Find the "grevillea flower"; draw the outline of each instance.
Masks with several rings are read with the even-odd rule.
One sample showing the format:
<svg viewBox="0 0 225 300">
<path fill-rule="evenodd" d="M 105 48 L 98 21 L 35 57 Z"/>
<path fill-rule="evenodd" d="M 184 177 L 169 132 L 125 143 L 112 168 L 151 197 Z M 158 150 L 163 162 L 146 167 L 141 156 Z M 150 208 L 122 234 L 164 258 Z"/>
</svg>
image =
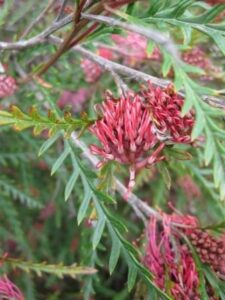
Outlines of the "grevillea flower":
<svg viewBox="0 0 225 300">
<path fill-rule="evenodd" d="M 222 70 L 221 68 L 215 66 L 213 63 L 204 51 L 199 47 L 194 47 L 193 49 L 185 51 L 182 56 L 183 61 L 189 64 L 193 65 L 202 69 L 205 71 L 206 75 L 202 76 L 201 75 L 201 79 L 206 80 L 212 80 L 214 76 L 215 77 L 218 77 L 218 74 L 221 74 Z"/>
<path fill-rule="evenodd" d="M 169 287 L 172 295 L 175 299 L 184 300 L 188 300 L 192 299 L 197 300 L 201 300 L 198 290 L 200 280 L 192 254 L 188 247 L 183 243 L 182 235 L 185 234 L 196 249 L 199 256 L 203 263 L 208 263 L 215 272 L 224 277 L 225 267 L 224 263 L 225 259 L 225 243 L 224 236 L 221 238 L 216 238 L 204 230 L 199 228 L 199 223 L 196 217 L 185 215 L 176 215 L 178 214 L 169 215 L 162 213 L 162 222 L 159 223 L 153 215 L 150 220 L 147 230 L 147 244 L 144 259 L 144 263 L 149 270 L 153 273 L 155 282 L 161 289 L 165 290 Z M 211 286 L 207 284 L 206 288 L 209 298 L 213 300 L 218 300 Z M 181 224 L 183 227 L 178 230 L 171 226 L 172 223 Z"/>
<path fill-rule="evenodd" d="M 181 110 L 184 100 L 179 96 L 175 92 L 171 85 L 164 89 L 154 87 L 149 83 L 148 89 L 146 89 L 137 94 L 133 93 L 128 93 L 117 100 L 109 91 L 106 99 L 99 107 L 102 116 L 90 127 L 90 132 L 97 137 L 102 146 L 92 145 L 90 147 L 93 154 L 101 156 L 103 160 L 100 162 L 99 167 L 104 163 L 110 160 L 116 161 L 122 164 L 129 165 L 130 169 L 130 179 L 128 187 L 130 191 L 135 182 L 135 172 L 141 168 L 148 167 L 165 158 L 161 153 L 166 143 L 191 143 L 191 139 L 190 135 L 194 122 L 194 116 L 190 113 L 182 118 L 181 114 Z"/>
<path fill-rule="evenodd" d="M 8 279 L 7 276 L 5 276 L 0 278 L 0 299 L 11 300 L 25 300 L 25 299 L 22 293 L 15 284 Z"/>
<path fill-rule="evenodd" d="M 124 59 L 124 63 L 133 66 L 146 60 L 146 59 L 157 60 L 157 61 L 161 60 L 161 54 L 159 49 L 158 48 L 154 48 L 153 52 L 150 54 L 147 53 L 147 50 L 148 42 L 147 38 L 137 33 L 132 32 L 128 32 L 127 36 L 123 36 L 115 34 L 112 35 L 112 39 L 117 46 L 119 50 L 118 50 L 122 55 Z"/>
<path fill-rule="evenodd" d="M 190 112 L 183 117 L 181 114 L 182 107 L 184 103 L 184 99 L 176 93 L 172 84 L 170 84 L 165 88 L 155 87 L 149 82 L 147 90 L 146 88 L 140 93 L 144 99 L 146 104 L 148 105 L 151 116 L 156 129 L 156 134 L 158 138 L 168 140 L 174 143 L 191 143 L 191 132 L 193 128 L 194 122 L 194 117 L 193 112 Z"/>
<path fill-rule="evenodd" d="M 17 88 L 16 82 L 14 78 L 10 76 L 4 75 L 6 74 L 1 74 L 0 77 L 0 99 L 3 98 L 8 97 L 12 95 L 13 95 Z"/>
<path fill-rule="evenodd" d="M 57 103 L 57 104 L 62 110 L 65 106 L 70 105 L 71 107 L 73 112 L 76 113 L 81 111 L 85 103 L 88 99 L 90 95 L 91 92 L 90 89 L 81 88 L 76 91 L 77 92 L 69 91 L 64 91 L 61 96 Z"/>
<path fill-rule="evenodd" d="M 152 125 L 150 113 L 139 96 L 131 93 L 118 99 L 115 99 L 112 94 L 108 92 L 106 99 L 103 104 L 99 106 L 102 117 L 98 120 L 90 127 L 90 131 L 98 138 L 102 146 L 91 145 L 91 152 L 102 157 L 103 159 L 99 166 L 103 163 L 109 160 L 114 160 L 122 164 L 130 165 L 130 178 L 129 189 L 134 185 L 134 174 L 136 170 L 144 167 L 148 167 L 164 158 L 161 154 L 164 144 L 157 139 L 154 133 L 154 129 Z"/>
<path fill-rule="evenodd" d="M 177 222 L 183 220 L 182 224 L 190 225 L 190 223 L 195 226 L 196 221 L 188 216 L 187 218 L 179 216 L 179 218 L 174 217 L 172 218 L 164 213 L 162 225 L 160 227 L 155 217 L 151 217 L 147 230 L 147 245 L 144 259 L 144 263 L 154 276 L 154 280 L 158 287 L 165 291 L 168 287 L 174 299 L 185 300 L 195 299 L 200 300 L 198 292 L 199 279 L 196 266 L 191 254 L 186 245 L 182 244 L 177 233 L 173 232 L 170 225 L 172 220 Z"/>
</svg>

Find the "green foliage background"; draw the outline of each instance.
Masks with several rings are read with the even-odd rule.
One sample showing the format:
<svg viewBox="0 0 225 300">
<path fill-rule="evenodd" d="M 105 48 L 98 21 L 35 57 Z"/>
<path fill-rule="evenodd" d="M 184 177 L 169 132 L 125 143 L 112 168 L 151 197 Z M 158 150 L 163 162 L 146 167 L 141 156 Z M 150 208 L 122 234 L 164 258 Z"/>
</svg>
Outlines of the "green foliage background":
<svg viewBox="0 0 225 300">
<path fill-rule="evenodd" d="M 126 168 L 115 166 L 109 166 L 104 177 L 104 189 L 99 190 L 100 175 L 82 156 L 82 152 L 69 137 L 73 130 L 83 130 L 95 116 L 93 105 L 101 102 L 106 89 L 111 89 L 116 95 L 117 89 L 111 74 L 107 72 L 92 86 L 93 92 L 84 109 L 89 119 L 79 114 L 64 115 L 63 111 L 58 108 L 57 102 L 62 91 L 91 87 L 86 82 L 80 66 L 81 55 L 74 51 L 67 51 L 48 71 L 42 78 L 51 88 L 36 81 L 21 85 L 14 96 L 1 100 L 0 126 L 0 250 L 2 255 L 6 252 L 13 258 L 20 260 L 7 259 L 1 268 L 2 273 L 7 272 L 23 291 L 29 300 L 42 299 L 115 299 L 143 299 L 162 299 L 172 299 L 153 284 L 151 274 L 140 264 L 144 253 L 144 237 L 138 246 L 131 244 L 143 234 L 144 225 L 134 212 L 113 188 L 114 184 L 111 172 L 125 183 L 128 177 Z M 169 70 L 173 68 L 175 88 L 184 90 L 186 101 L 183 109 L 184 113 L 194 107 L 196 114 L 196 124 L 192 134 L 193 138 L 204 136 L 205 141 L 201 147 L 195 148 L 177 146 L 165 154 L 169 159 L 152 170 L 144 170 L 138 174 L 136 186 L 134 192 L 152 207 L 172 212 L 168 205 L 169 200 L 181 213 L 197 215 L 203 226 L 218 228 L 217 224 L 224 224 L 225 179 L 224 110 L 210 106 L 202 100 L 204 95 L 218 96 L 224 104 L 224 83 L 225 23 L 215 21 L 216 17 L 225 10 L 225 5 L 212 7 L 201 1 L 184 0 L 184 1 L 148 0 L 125 6 L 112 17 L 127 23 L 156 29 L 170 35 L 181 52 L 197 45 L 201 44 L 215 63 L 223 68 L 223 76 L 208 82 L 201 81 L 202 70 L 186 64 L 177 62 L 163 46 L 159 46 L 163 55 L 163 63 L 146 62 L 136 68 L 153 76 L 169 79 Z M 46 7 L 46 1 L 13 1 L 9 0 L 0 11 L 0 32 L 1 40 L 17 41 L 24 29 Z M 23 72 L 28 73 L 34 71 L 56 51 L 57 47 L 48 42 L 18 51 L 2 51 L 1 62 L 7 64 L 8 72 L 17 79 Z M 123 33 L 122 29 L 102 25 L 97 31 L 86 39 L 83 45 L 92 52 L 96 51 L 95 42 L 102 42 L 111 45 L 111 33 Z M 179 183 L 181 178 L 188 175 L 201 192 L 196 197 L 188 195 Z M 204 266 L 199 268 L 208 276 L 220 295 L 221 299 L 225 299 L 224 283 L 218 279 Z M 40 33 L 54 20 L 55 14 L 51 11 L 29 34 L 27 39 Z M 75 262 L 78 266 L 93 268 L 99 271 L 94 275 L 78 275 L 83 271 L 73 266 Z M 124 79 L 131 89 L 137 90 L 141 83 L 124 75 Z M 88 131 L 84 131 L 81 138 L 86 144 L 90 144 L 93 140 Z M 67 25 L 55 34 L 62 38 L 71 25 Z M 190 153 L 192 158 L 186 161 L 180 153 L 181 150 Z M 49 129 L 52 133 L 50 139 L 40 132 L 44 129 Z M 11 112 L 6 112 L 11 105 L 17 105 Z M 153 48 L 154 42 L 149 40 L 149 49 Z M 56 266 L 47 268 L 42 262 Z M 201 299 L 208 299 L 203 290 Z M 51 110 L 51 114 L 47 115 L 47 109 Z"/>
</svg>

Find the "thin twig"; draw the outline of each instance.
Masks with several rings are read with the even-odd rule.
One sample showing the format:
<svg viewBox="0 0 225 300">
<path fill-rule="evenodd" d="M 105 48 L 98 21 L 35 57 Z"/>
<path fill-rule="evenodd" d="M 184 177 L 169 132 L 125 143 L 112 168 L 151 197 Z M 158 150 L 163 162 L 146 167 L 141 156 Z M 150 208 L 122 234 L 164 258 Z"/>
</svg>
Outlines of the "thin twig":
<svg viewBox="0 0 225 300">
<path fill-rule="evenodd" d="M 108 68 L 116 72 L 130 77 L 137 80 L 145 81 L 151 81 L 155 85 L 162 87 L 167 86 L 170 82 L 170 81 L 158 78 L 126 66 L 111 61 L 103 58 L 91 52 L 80 46 L 77 46 L 72 49 L 94 61 L 103 67 Z M 44 31 L 38 35 L 28 40 L 24 40 L 16 42 L 0 42 L 0 50 L 19 50 L 33 46 L 41 43 L 50 41 L 55 44 L 62 43 L 63 40 L 51 34 L 64 26 L 72 22 L 72 16 L 68 16 L 57 23 L 51 26 Z M 201 96 L 203 101 L 214 107 L 221 109 L 225 109 L 225 100 L 217 97 L 206 95 Z M 179 92 L 178 94 L 185 98 L 185 93 Z"/>
<path fill-rule="evenodd" d="M 69 0 L 61 0 L 62 3 L 58 14 L 56 18 L 55 22 L 58 22 L 62 17 L 64 10 L 65 7 L 68 1 Z"/>
<path fill-rule="evenodd" d="M 126 95 L 129 90 L 128 86 L 126 84 L 118 74 L 111 69 L 107 69 L 111 74 L 117 86 L 118 91 L 120 95 Z"/>
<path fill-rule="evenodd" d="M 0 42 L 0 50 L 20 50 L 34 46 L 42 43 L 47 41 L 47 37 L 49 36 L 56 31 L 62 28 L 66 25 L 72 22 L 73 18 L 71 15 L 68 16 L 58 22 L 53 24 L 44 30 L 44 31 L 37 35 L 32 38 L 25 40 L 21 40 L 17 42 Z"/>
<path fill-rule="evenodd" d="M 98 22 L 109 25 L 109 26 L 122 28 L 129 31 L 135 32 L 143 36 L 144 36 L 165 48 L 175 59 L 179 61 L 180 60 L 179 55 L 179 53 L 175 45 L 171 39 L 163 34 L 163 33 L 157 30 L 151 28 L 147 28 L 143 26 L 140 25 L 130 24 L 111 17 L 106 16 L 89 14 L 85 13 L 82 13 L 82 17 L 92 21 Z"/>
<path fill-rule="evenodd" d="M 146 81 L 150 81 L 154 84 L 161 87 L 166 87 L 170 82 L 170 81 L 158 78 L 153 76 L 131 68 L 111 61 L 99 56 L 99 55 L 95 54 L 88 50 L 87 50 L 81 46 L 76 46 L 72 48 L 76 51 L 80 53 L 91 60 L 94 61 L 101 66 L 106 69 L 110 69 L 117 73 L 119 73 L 130 77 L 131 78 L 138 80 Z M 54 43 L 59 43 L 63 40 L 59 38 L 51 35 L 48 39 Z"/>
<path fill-rule="evenodd" d="M 53 5 L 55 2 L 55 0 L 50 0 L 48 4 L 44 9 L 30 24 L 25 30 L 21 36 L 20 39 L 23 40 L 33 28 L 35 25 L 39 23 Z"/>
</svg>

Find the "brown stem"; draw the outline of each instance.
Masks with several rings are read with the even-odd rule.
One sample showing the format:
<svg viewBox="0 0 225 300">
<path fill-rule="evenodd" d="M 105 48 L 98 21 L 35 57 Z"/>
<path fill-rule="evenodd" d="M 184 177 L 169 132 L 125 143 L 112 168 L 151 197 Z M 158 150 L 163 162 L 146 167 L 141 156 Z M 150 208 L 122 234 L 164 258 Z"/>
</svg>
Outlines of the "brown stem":
<svg viewBox="0 0 225 300">
<path fill-rule="evenodd" d="M 96 23 L 91 26 L 83 33 L 75 39 L 71 41 L 72 42 L 68 45 L 67 50 L 68 50 L 79 43 L 81 41 L 97 28 L 99 25 L 100 24 Z"/>
<path fill-rule="evenodd" d="M 42 68 L 37 71 L 36 75 L 39 76 L 44 74 L 58 59 L 68 48 L 69 50 L 68 46 L 73 38 L 74 37 L 75 37 L 84 26 L 88 24 L 89 21 L 84 19 L 81 20 L 77 22 L 79 23 L 74 23 L 74 26 L 72 30 L 66 37 L 63 43 L 52 57 Z M 103 9 L 103 5 L 100 3 L 98 3 L 98 4 L 92 7 L 93 8 L 89 11 L 95 14 L 99 14 Z M 79 14 L 80 16 L 81 11 L 78 13 L 75 13 L 74 19 L 75 21 L 79 19 L 77 15 Z M 83 3 L 82 8 L 84 4 L 85 3 Z"/>
</svg>

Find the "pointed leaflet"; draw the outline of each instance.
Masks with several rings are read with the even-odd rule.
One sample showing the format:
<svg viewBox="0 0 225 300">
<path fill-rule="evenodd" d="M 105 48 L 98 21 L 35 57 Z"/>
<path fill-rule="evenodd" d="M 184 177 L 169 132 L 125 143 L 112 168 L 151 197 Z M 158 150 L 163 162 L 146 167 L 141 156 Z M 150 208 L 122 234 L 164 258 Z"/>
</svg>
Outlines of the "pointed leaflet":
<svg viewBox="0 0 225 300">
<path fill-rule="evenodd" d="M 225 37 L 220 34 L 217 32 L 213 32 L 209 31 L 207 34 L 211 37 L 220 49 L 223 54 L 225 55 Z"/>
<path fill-rule="evenodd" d="M 172 62 L 170 54 L 169 56 L 164 50 L 163 55 L 163 60 L 162 71 L 163 77 L 166 77 L 171 69 L 172 65 Z"/>
<path fill-rule="evenodd" d="M 194 17 L 188 18 L 188 19 L 189 22 L 198 23 L 202 24 L 200 23 L 206 24 L 210 22 L 211 21 L 222 12 L 225 10 L 225 4 L 218 4 L 209 9 L 205 12 L 202 14 Z"/>
<path fill-rule="evenodd" d="M 136 266 L 130 263 L 129 265 L 128 263 L 128 291 L 130 292 L 133 288 L 136 282 L 136 281 L 138 270 Z"/>
<path fill-rule="evenodd" d="M 79 169 L 77 165 L 76 169 L 75 167 L 73 173 L 71 176 L 69 180 L 66 185 L 65 192 L 65 201 L 67 201 L 70 196 L 75 184 L 77 179 L 79 175 Z"/>
<path fill-rule="evenodd" d="M 221 160 L 219 155 L 217 151 L 216 152 L 215 154 L 214 152 L 214 159 L 213 170 L 214 180 L 216 188 L 218 188 L 220 184 L 223 179 L 223 169 Z"/>
<path fill-rule="evenodd" d="M 221 300 L 225 300 L 225 287 L 224 285 L 213 272 L 213 271 L 210 270 L 209 266 L 203 266 L 203 271 L 208 281 L 213 288 L 217 292 L 221 299 Z"/>
<path fill-rule="evenodd" d="M 70 153 L 70 149 L 69 148 L 65 146 L 65 148 L 63 152 L 58 158 L 54 164 L 51 171 L 51 175 L 53 175 L 61 166 L 69 154 Z"/>
<path fill-rule="evenodd" d="M 96 226 L 95 229 L 93 236 L 92 243 L 94 251 L 97 247 L 99 243 L 103 233 L 105 227 L 106 219 L 106 218 L 103 211 L 99 205 L 95 197 L 94 200 L 94 201 L 98 215 L 98 221 Z"/>
<path fill-rule="evenodd" d="M 86 213 L 92 197 L 93 196 L 93 192 L 89 189 L 86 191 L 85 192 L 84 199 L 83 199 L 78 212 L 77 219 L 78 225 L 80 225 L 84 218 Z"/>
<path fill-rule="evenodd" d="M 151 5 L 149 10 L 148 11 L 148 16 L 152 16 L 156 14 L 161 8 L 162 10 L 163 4 L 164 6 L 164 1 L 160 0 L 151 0 L 150 5 Z"/>
<path fill-rule="evenodd" d="M 112 274 L 118 262 L 119 256 L 120 256 L 121 246 L 120 242 L 118 238 L 110 227 L 109 226 L 109 230 L 111 235 L 112 241 L 112 245 L 110 257 L 109 262 L 109 269 L 110 275 Z"/>
<path fill-rule="evenodd" d="M 206 128 L 206 140 L 204 152 L 204 159 L 206 166 L 210 163 L 213 157 L 213 155 L 215 151 L 214 139 L 212 137 L 212 133 L 208 128 L 207 126 Z"/>
<path fill-rule="evenodd" d="M 57 140 L 61 135 L 61 134 L 59 131 L 58 133 L 54 135 L 46 141 L 44 142 L 39 151 L 38 156 L 40 156 L 50 148 Z"/>
<path fill-rule="evenodd" d="M 180 3 L 178 4 L 177 2 L 177 5 L 176 5 L 174 10 L 168 15 L 166 16 L 168 17 L 177 18 L 182 16 L 188 7 L 192 5 L 194 1 L 195 0 L 182 0 L 178 2 Z"/>
<path fill-rule="evenodd" d="M 192 140 L 194 140 L 201 134 L 204 129 L 205 125 L 205 118 L 203 113 L 200 107 L 201 106 L 199 106 L 195 104 L 196 114 L 196 118 L 194 128 L 193 128 L 191 136 Z"/>
<path fill-rule="evenodd" d="M 188 113 L 191 109 L 193 105 L 193 100 L 195 96 L 195 94 L 193 90 L 189 85 L 184 83 L 185 95 L 185 101 L 183 105 L 181 115 L 182 113 L 182 117 Z"/>
<path fill-rule="evenodd" d="M 185 25 L 186 26 L 181 26 L 181 28 L 183 35 L 184 39 L 183 44 L 187 46 L 191 41 L 192 34 L 192 30 L 191 26 Z"/>
</svg>

